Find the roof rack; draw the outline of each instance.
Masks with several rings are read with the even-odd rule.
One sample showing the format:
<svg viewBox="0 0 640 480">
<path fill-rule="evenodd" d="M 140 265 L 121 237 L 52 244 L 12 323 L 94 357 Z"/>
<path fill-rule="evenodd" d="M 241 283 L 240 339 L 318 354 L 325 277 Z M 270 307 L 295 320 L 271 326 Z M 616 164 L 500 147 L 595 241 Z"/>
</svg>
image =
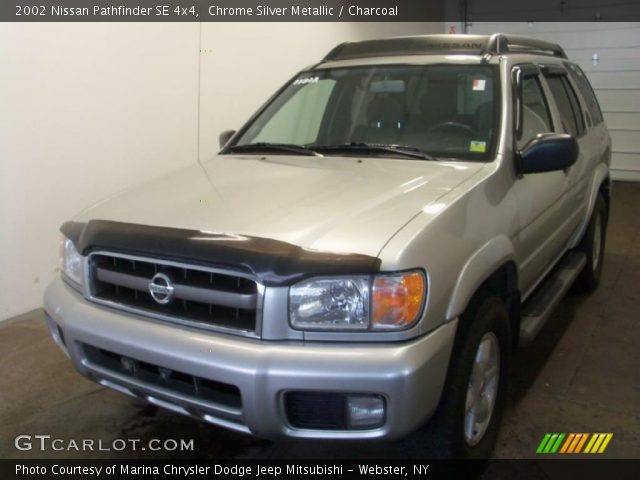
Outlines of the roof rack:
<svg viewBox="0 0 640 480">
<path fill-rule="evenodd" d="M 530 53 L 554 56 L 566 59 L 568 57 L 562 47 L 557 44 L 545 41 L 517 35 L 494 34 L 490 38 L 490 40 L 497 36 L 497 50 L 491 53 L 498 54 L 510 52 L 519 53 Z M 506 48 L 506 51 L 501 51 L 500 48 Z"/>
<path fill-rule="evenodd" d="M 482 55 L 497 55 L 507 53 L 529 53 L 567 58 L 566 53 L 559 45 L 544 41 L 521 36 L 497 33 L 490 36 L 484 35 L 430 35 L 392 38 L 342 43 L 329 52 L 322 61 L 331 61 L 383 56 L 420 55 L 448 53 Z"/>
</svg>

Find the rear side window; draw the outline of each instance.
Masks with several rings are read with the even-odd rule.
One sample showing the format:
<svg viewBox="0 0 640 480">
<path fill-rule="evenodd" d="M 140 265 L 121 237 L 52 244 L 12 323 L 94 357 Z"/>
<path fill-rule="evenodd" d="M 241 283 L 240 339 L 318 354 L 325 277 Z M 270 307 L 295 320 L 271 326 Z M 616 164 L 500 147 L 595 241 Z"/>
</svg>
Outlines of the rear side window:
<svg viewBox="0 0 640 480">
<path fill-rule="evenodd" d="M 594 92 L 586 76 L 579 66 L 572 64 L 565 64 L 568 68 L 569 74 L 577 86 L 584 100 L 593 125 L 599 125 L 603 120 L 603 116 L 598 102 Z"/>
<path fill-rule="evenodd" d="M 519 151 L 531 140 L 541 133 L 548 133 L 552 131 L 552 126 L 547 104 L 538 79 L 536 76 L 526 76 L 523 82 L 523 101 L 522 136 L 518 139 L 516 144 Z"/>
<path fill-rule="evenodd" d="M 584 121 L 584 117 L 581 110 L 575 93 L 564 75 L 553 76 L 547 77 L 547 81 L 560 114 L 562 124 L 562 128 L 565 132 L 577 137 L 581 136 L 585 129 Z"/>
</svg>

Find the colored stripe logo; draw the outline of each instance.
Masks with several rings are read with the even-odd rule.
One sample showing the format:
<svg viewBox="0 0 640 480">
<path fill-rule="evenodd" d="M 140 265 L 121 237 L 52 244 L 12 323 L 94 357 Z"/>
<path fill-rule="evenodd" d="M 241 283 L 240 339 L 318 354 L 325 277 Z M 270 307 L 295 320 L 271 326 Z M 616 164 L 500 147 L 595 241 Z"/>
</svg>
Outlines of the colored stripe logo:
<svg viewBox="0 0 640 480">
<path fill-rule="evenodd" d="M 613 433 L 546 433 L 542 439 L 536 451 L 537 454 L 577 454 L 581 453 L 588 454 L 602 454 L 606 449 L 613 436 Z"/>
</svg>

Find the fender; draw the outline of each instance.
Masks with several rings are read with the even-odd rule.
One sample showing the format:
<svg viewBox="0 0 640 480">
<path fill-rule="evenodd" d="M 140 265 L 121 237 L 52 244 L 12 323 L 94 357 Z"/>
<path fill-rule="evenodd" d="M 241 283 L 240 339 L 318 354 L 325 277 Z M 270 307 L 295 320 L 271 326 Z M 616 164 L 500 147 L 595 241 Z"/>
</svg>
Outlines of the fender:
<svg viewBox="0 0 640 480">
<path fill-rule="evenodd" d="M 452 296 L 449 303 L 446 316 L 447 320 L 453 319 L 459 316 L 464 310 L 474 294 L 483 282 L 494 272 L 506 263 L 515 260 L 515 252 L 511 241 L 506 235 L 500 235 L 493 238 L 479 248 L 467 261 L 463 267 L 457 279 Z"/>
<path fill-rule="evenodd" d="M 604 163 L 600 163 L 594 170 L 590 185 L 588 207 L 586 211 L 585 216 L 582 220 L 579 227 L 575 232 L 570 241 L 569 248 L 574 248 L 579 244 L 590 220 L 596 201 L 599 192 L 600 186 L 609 176 L 609 166 Z"/>
</svg>

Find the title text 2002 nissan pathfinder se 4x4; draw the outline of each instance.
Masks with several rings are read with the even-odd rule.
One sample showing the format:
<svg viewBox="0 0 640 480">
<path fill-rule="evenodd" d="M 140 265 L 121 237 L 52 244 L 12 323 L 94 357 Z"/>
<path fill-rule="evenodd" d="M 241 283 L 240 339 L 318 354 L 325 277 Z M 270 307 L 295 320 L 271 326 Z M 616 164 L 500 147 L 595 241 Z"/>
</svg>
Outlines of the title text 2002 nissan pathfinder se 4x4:
<svg viewBox="0 0 640 480">
<path fill-rule="evenodd" d="M 395 439 L 422 427 L 444 453 L 458 457 L 487 457 L 493 448 L 503 407 L 507 366 L 517 347 L 531 341 L 572 283 L 588 291 L 596 288 L 602 267 L 609 200 L 610 139 L 597 101 L 584 74 L 555 43 L 497 34 L 405 37 L 340 44 L 320 62 L 297 75 L 275 94 L 240 131 L 221 134 L 222 151 L 210 160 L 133 189 L 88 210 L 62 226 L 62 274 L 46 291 L 45 308 L 52 335 L 80 372 L 99 384 L 220 426 L 266 438 Z"/>
</svg>

